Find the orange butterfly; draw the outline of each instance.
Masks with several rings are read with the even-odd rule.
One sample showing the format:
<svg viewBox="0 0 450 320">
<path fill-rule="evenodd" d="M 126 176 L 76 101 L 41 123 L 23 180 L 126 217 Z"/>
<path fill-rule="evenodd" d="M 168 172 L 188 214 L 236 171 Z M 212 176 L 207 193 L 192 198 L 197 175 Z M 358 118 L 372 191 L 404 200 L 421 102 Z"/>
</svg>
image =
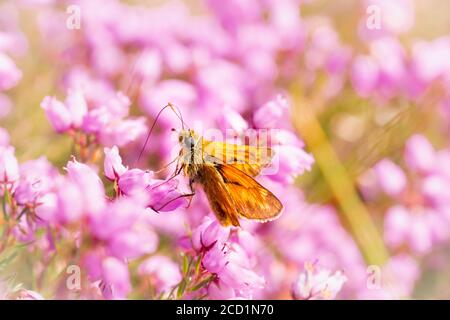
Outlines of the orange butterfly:
<svg viewBox="0 0 450 320">
<path fill-rule="evenodd" d="M 225 226 L 240 226 L 238 218 L 246 218 L 263 222 L 273 220 L 279 216 L 283 208 L 279 199 L 271 192 L 256 181 L 253 177 L 257 176 L 263 168 L 269 165 L 274 152 L 269 148 L 208 141 L 189 129 L 184 129 L 184 123 L 181 116 L 177 114 L 182 123 L 183 128 L 178 135 L 179 144 L 181 148 L 176 169 L 171 179 L 182 172 L 189 178 L 189 183 L 192 193 L 183 196 L 195 196 L 193 184 L 198 183 L 202 186 L 207 196 L 209 203 L 219 222 Z M 169 104 L 165 107 L 171 107 L 176 114 L 173 105 Z"/>
<path fill-rule="evenodd" d="M 210 205 L 220 223 L 226 226 L 230 225 L 239 226 L 239 217 L 262 221 L 262 222 L 272 220 L 278 217 L 283 207 L 275 195 L 252 178 L 259 174 L 262 168 L 270 164 L 273 151 L 268 148 L 208 141 L 199 136 L 192 130 L 182 130 L 179 134 L 179 141 L 181 148 L 180 154 L 181 164 L 180 168 L 189 179 L 192 195 L 195 194 L 192 184 L 196 182 L 202 186 L 207 196 Z"/>
</svg>

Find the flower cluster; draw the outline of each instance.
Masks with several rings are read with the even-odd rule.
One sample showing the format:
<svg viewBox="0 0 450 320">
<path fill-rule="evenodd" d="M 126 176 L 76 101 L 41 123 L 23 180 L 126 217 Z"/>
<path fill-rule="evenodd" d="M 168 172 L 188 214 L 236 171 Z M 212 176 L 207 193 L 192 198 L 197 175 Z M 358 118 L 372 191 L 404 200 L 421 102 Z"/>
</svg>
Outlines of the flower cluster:
<svg viewBox="0 0 450 320">
<path fill-rule="evenodd" d="M 411 252 L 417 255 L 427 254 L 436 244 L 442 244 L 449 240 L 448 228 L 449 224 L 449 198 L 448 189 L 450 185 L 449 174 L 446 164 L 450 154 L 448 149 L 436 151 L 427 139 L 421 135 L 414 135 L 406 143 L 404 154 L 404 163 L 408 171 L 406 172 L 400 167 L 389 159 L 385 159 L 378 163 L 374 168 L 379 186 L 384 193 L 395 200 L 395 204 L 387 210 L 384 222 L 384 231 L 386 243 L 396 249 L 406 244 Z"/>
<path fill-rule="evenodd" d="M 440 36 L 425 40 L 408 37 L 417 19 L 413 1 L 361 0 L 356 8 L 346 8 L 352 19 L 342 19 L 332 5 L 320 15 L 313 1 L 287 0 L 203 0 L 195 9 L 177 0 L 151 6 L 112 0 L 26 1 L 0 6 L 0 119 L 13 112 L 39 119 L 29 133 L 42 129 L 52 140 L 50 149 L 42 144 L 31 147 L 17 140 L 17 128 L 5 118 L 8 131 L 0 127 L 0 193 L 3 211 L 0 220 L 0 298 L 15 299 L 72 298 L 109 299 L 276 299 L 403 298 L 413 296 L 424 271 L 419 266 L 431 256 L 440 261 L 446 258 L 438 249 L 450 244 L 450 172 L 446 165 L 450 157 L 447 138 L 450 133 L 450 37 Z M 272 164 L 254 178 L 272 192 L 284 206 L 281 217 L 266 223 L 240 219 L 241 227 L 224 227 L 216 220 L 202 188 L 194 183 L 195 195 L 189 195 L 191 181 L 174 171 L 180 149 L 174 130 L 189 127 L 207 140 L 208 128 L 224 133 L 223 141 L 244 144 L 253 137 L 264 138 L 273 151 Z M 371 143 L 370 129 L 378 129 L 395 137 L 384 148 Z M 78 27 L 68 28 L 65 6 L 76 5 L 81 15 Z M 27 260 L 32 266 L 21 264 L 17 269 L 18 283 L 24 273 L 36 278 L 17 288 L 9 277 L 17 263 Z M 40 38 L 29 42 L 20 28 L 32 19 Z M 391 128 L 407 112 L 416 122 L 404 116 L 409 133 L 401 135 Z M 364 170 L 352 172 L 351 162 L 353 153 Z M 34 57 L 43 67 L 30 70 L 28 57 Z M 381 11 L 381 16 L 367 17 L 369 7 Z M 71 142 L 71 150 L 64 149 L 63 142 Z M 428 125 L 426 131 L 417 124 L 422 121 Z M 43 113 L 49 123 L 40 124 Z M 175 107 L 162 110 L 169 102 Z M 341 187 L 348 199 L 342 199 Z"/>
</svg>

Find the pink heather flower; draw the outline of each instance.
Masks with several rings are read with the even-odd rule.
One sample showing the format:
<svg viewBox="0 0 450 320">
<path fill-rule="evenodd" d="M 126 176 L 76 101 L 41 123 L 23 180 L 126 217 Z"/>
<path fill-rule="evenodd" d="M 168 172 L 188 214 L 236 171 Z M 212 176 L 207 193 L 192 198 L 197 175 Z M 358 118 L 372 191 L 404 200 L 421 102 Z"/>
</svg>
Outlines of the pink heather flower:
<svg viewBox="0 0 450 320">
<path fill-rule="evenodd" d="M 164 64 L 167 69 L 170 73 L 177 74 L 182 74 L 188 72 L 190 67 L 192 63 L 192 56 L 190 51 L 184 46 L 175 41 L 167 41 L 165 47 L 161 49 L 163 50 L 162 59 Z"/>
<path fill-rule="evenodd" d="M 123 118 L 129 115 L 129 111 L 131 104 L 131 102 L 128 96 L 127 96 L 123 93 L 119 91 L 115 93 L 115 95 L 106 100 L 105 100 L 104 104 L 109 113 L 118 118 Z"/>
<path fill-rule="evenodd" d="M 395 206 L 390 208 L 386 214 L 384 221 L 385 226 L 384 229 L 384 237 L 386 242 L 391 246 L 396 247 L 401 245 L 404 240 L 408 235 L 410 226 L 410 214 L 408 209 L 402 206 Z"/>
<path fill-rule="evenodd" d="M 40 204 L 35 210 L 37 216 L 44 221 L 52 222 L 56 222 L 58 218 L 58 198 L 57 194 L 53 193 L 48 193 L 44 195 L 39 199 Z M 77 215 L 79 214 L 74 214 Z"/>
<path fill-rule="evenodd" d="M 270 189 L 283 200 L 284 212 L 279 219 L 268 224 L 269 230 L 265 230 L 279 250 L 282 257 L 283 266 L 295 265 L 301 269 L 305 262 L 320 259 L 321 266 L 330 270 L 342 269 L 348 274 L 352 274 L 343 290 L 343 297 L 352 296 L 361 289 L 362 284 L 366 282 L 366 266 L 358 248 L 351 236 L 342 226 L 336 212 L 332 206 L 323 206 L 305 203 L 296 186 L 283 186 L 273 183 Z M 268 268 L 265 275 L 269 284 L 275 286 L 278 281 L 286 281 L 286 276 L 281 279 Z M 273 268 L 278 271 L 281 267 L 271 263 Z"/>
<path fill-rule="evenodd" d="M 125 299 L 126 297 L 131 291 L 130 277 L 128 267 L 126 263 L 116 258 L 112 257 L 106 257 L 102 262 L 102 278 L 104 282 L 104 287 L 103 292 L 104 296 L 108 299 Z"/>
<path fill-rule="evenodd" d="M 87 101 L 94 106 L 100 106 L 106 104 L 107 100 L 114 97 L 117 93 L 114 87 L 110 82 L 105 79 L 101 79 L 92 74 L 91 71 L 86 68 L 79 66 L 75 66 L 68 70 L 64 75 L 63 83 L 64 87 L 68 90 L 73 89 L 82 91 L 84 96 Z"/>
<path fill-rule="evenodd" d="M 71 116 L 71 120 L 72 126 L 77 127 L 81 126 L 84 117 L 87 113 L 88 107 L 83 94 L 80 90 L 70 90 L 65 101 L 65 105 Z"/>
<path fill-rule="evenodd" d="M 103 38 L 94 45 L 103 48 L 101 49 L 94 49 L 91 56 L 91 64 L 93 69 L 101 76 L 107 77 L 111 77 L 117 76 L 120 72 L 124 70 L 125 64 L 126 59 L 125 54 L 113 41 L 107 40 Z"/>
<path fill-rule="evenodd" d="M 149 186 L 152 180 L 153 176 L 153 172 L 149 171 L 142 171 L 144 170 L 134 168 L 126 171 L 120 177 L 118 184 L 120 190 L 123 194 L 127 195 L 131 195 L 142 192 L 144 190 Z"/>
<path fill-rule="evenodd" d="M 246 103 L 246 99 L 244 90 L 246 81 L 244 72 L 236 64 L 223 60 L 219 60 L 212 64 L 201 68 L 196 76 L 196 82 L 202 95 L 203 105 L 207 108 L 213 108 L 216 106 L 232 106 L 235 110 L 240 111 L 244 110 Z M 217 88 L 221 88 L 221 90 L 217 90 Z"/>
<path fill-rule="evenodd" d="M 341 47 L 338 34 L 331 24 L 327 19 L 316 23 L 311 23 L 310 28 L 310 35 L 311 39 L 309 44 L 305 47 L 306 51 L 304 55 L 305 57 L 305 66 L 307 71 L 314 72 L 319 70 L 328 64 L 331 55 L 336 53 Z"/>
<path fill-rule="evenodd" d="M 282 129 L 283 130 L 271 130 L 267 131 L 269 143 L 274 153 L 270 166 L 261 173 L 267 175 L 273 180 L 283 183 L 291 183 L 296 176 L 310 170 L 315 159 L 303 149 L 304 143 L 294 134 L 290 131 Z M 261 141 L 267 138 L 264 133 L 260 137 Z"/>
<path fill-rule="evenodd" d="M 340 271 L 333 273 L 326 269 L 319 268 L 312 263 L 306 262 L 304 266 L 304 271 L 299 274 L 298 278 L 292 287 L 292 293 L 293 299 L 300 300 L 326 300 L 335 299 L 337 294 L 341 291 L 343 284 L 347 281 L 347 277 Z"/>
<path fill-rule="evenodd" d="M 410 298 L 414 290 L 415 284 L 420 277 L 420 270 L 418 261 L 409 255 L 404 253 L 402 253 L 392 256 L 382 268 L 380 273 L 375 269 L 376 274 L 368 272 L 364 281 L 369 285 L 362 289 L 357 294 L 357 299 L 401 299 Z"/>
<path fill-rule="evenodd" d="M 5 117 L 9 114 L 12 109 L 12 102 L 10 98 L 7 95 L 0 93 L 0 118 L 4 118 Z"/>
<path fill-rule="evenodd" d="M 23 205 L 27 204 L 32 205 L 36 203 L 40 197 L 49 192 L 50 192 L 55 183 L 58 179 L 58 173 L 56 168 L 51 165 L 45 157 L 42 157 L 35 160 L 30 160 L 20 165 L 20 174 L 21 178 L 14 193 L 14 197 L 18 204 Z"/>
<path fill-rule="evenodd" d="M 152 253 L 156 251 L 158 244 L 158 237 L 149 227 L 149 225 L 142 224 L 142 225 L 134 223 L 133 228 L 114 235 L 108 242 L 108 247 L 111 254 L 119 258 L 126 259 L 130 259 L 137 258 L 143 255 Z"/>
<path fill-rule="evenodd" d="M 334 76 L 336 76 L 345 72 L 347 68 L 350 61 L 349 61 L 351 57 L 351 51 L 349 47 L 340 47 L 333 53 L 331 53 L 328 59 L 326 69 L 330 76 L 336 75 Z"/>
<path fill-rule="evenodd" d="M 40 294 L 36 292 L 31 290 L 22 289 L 14 296 L 16 296 L 15 300 L 44 300 L 44 297 Z"/>
<path fill-rule="evenodd" d="M 408 76 L 405 61 L 406 54 L 404 49 L 397 39 L 389 37 L 377 40 L 370 43 L 370 55 L 357 57 L 354 62 L 352 73 L 352 82 L 355 89 L 361 96 L 369 96 L 375 94 L 377 98 L 384 100 L 392 98 L 395 94 L 403 93 L 405 85 L 405 78 Z"/>
<path fill-rule="evenodd" d="M 0 32 L 0 52 L 6 52 L 12 55 L 21 57 L 27 52 L 28 46 L 27 40 L 24 34 L 22 34 L 18 28 L 17 21 L 12 22 L 18 17 L 15 17 L 9 21 L 3 20 L 10 26 L 3 25 L 2 32 Z M 1 9 L 4 16 L 8 15 L 12 13 L 12 16 L 16 16 L 18 9 L 11 6 L 7 7 L 3 5 Z M 14 13 L 8 11 L 15 11 Z"/>
<path fill-rule="evenodd" d="M 70 223 L 78 221 L 82 217 L 88 214 L 92 214 L 99 211 L 105 205 L 105 197 L 103 185 L 100 179 L 94 171 L 87 165 L 74 160 L 68 162 L 66 169 L 68 173 L 67 176 L 57 180 L 55 186 L 56 191 L 43 195 L 39 201 L 43 203 L 37 207 L 36 211 L 44 220 L 53 221 L 55 220 L 61 223 Z"/>
<path fill-rule="evenodd" d="M 111 122 L 113 121 L 114 117 L 109 110 L 104 106 L 100 106 L 102 107 L 95 108 L 89 111 L 84 118 L 81 128 L 84 132 L 90 133 L 99 134 L 103 128 L 107 126 Z"/>
<path fill-rule="evenodd" d="M 131 229 L 135 222 L 138 221 L 138 217 L 144 213 L 144 207 L 141 202 L 143 202 L 138 198 L 123 198 L 123 197 L 107 204 L 100 212 L 90 215 L 90 228 L 92 233 L 98 238 L 104 240 L 110 239 L 120 232 Z"/>
<path fill-rule="evenodd" d="M 179 207 L 186 206 L 190 200 L 186 197 L 183 197 L 181 192 L 177 189 L 179 181 L 175 179 L 171 179 L 170 181 L 158 180 L 154 180 L 151 185 L 147 188 L 149 199 L 149 206 L 155 210 L 165 212 L 174 210 Z"/>
<path fill-rule="evenodd" d="M 407 184 L 407 180 L 405 175 L 402 169 L 391 161 L 386 159 L 384 159 L 377 164 L 374 168 L 375 173 L 378 181 L 383 191 L 387 194 L 391 196 L 396 196 L 405 190 Z"/>
<path fill-rule="evenodd" d="M 19 0 L 19 3 L 24 6 L 27 7 L 37 7 L 41 6 L 50 5 L 55 3 L 55 0 Z"/>
<path fill-rule="evenodd" d="M 405 56 L 406 56 L 405 50 L 397 38 L 386 38 L 384 39 L 375 41 L 370 44 L 371 55 L 375 58 L 378 64 L 380 73 L 379 76 L 378 88 L 382 96 L 389 98 L 403 88 L 404 77 L 406 76 Z"/>
<path fill-rule="evenodd" d="M 441 229 L 446 225 L 439 213 L 431 208 L 421 208 L 421 207 L 410 209 L 398 205 L 390 208 L 386 214 L 384 222 L 384 237 L 386 242 L 390 247 L 397 248 L 406 243 L 414 253 L 423 255 L 427 253 L 432 249 L 433 245 L 443 238 L 447 232 Z"/>
<path fill-rule="evenodd" d="M 194 107 L 198 99 L 198 94 L 195 87 L 191 84 L 187 82 L 179 80 L 164 80 L 153 86 L 153 85 L 149 88 L 144 87 L 141 91 L 139 99 L 140 104 L 147 113 L 154 117 L 169 101 L 175 105 L 185 107 L 185 108 Z M 162 117 L 161 120 L 162 121 L 169 125 L 179 125 L 179 120 L 175 115 L 170 112 Z M 168 123 L 167 119 L 171 119 Z"/>
<path fill-rule="evenodd" d="M 436 154 L 436 163 L 434 168 L 433 173 L 439 173 L 444 177 L 450 178 L 450 168 L 448 164 L 450 160 L 450 151 L 447 147 L 447 149 L 439 150 Z"/>
<path fill-rule="evenodd" d="M 68 130 L 72 124 L 70 112 L 62 102 L 53 97 L 48 97 L 47 95 L 41 103 L 41 106 L 44 110 L 47 116 L 53 127 L 56 131 L 60 133 Z"/>
<path fill-rule="evenodd" d="M 234 290 L 236 295 L 245 298 L 251 298 L 255 289 L 259 289 L 264 287 L 265 282 L 264 278 L 253 271 L 250 265 L 249 259 L 247 255 L 238 244 L 234 243 L 215 243 L 205 254 L 202 260 L 202 264 L 205 269 L 210 272 L 217 275 L 217 279 L 219 282 L 219 287 L 221 287 L 220 283 L 224 284 Z"/>
<path fill-rule="evenodd" d="M 258 109 L 256 111 L 253 116 L 253 122 L 257 128 L 274 128 L 272 129 L 290 128 L 290 121 L 289 117 L 290 111 L 289 101 L 285 97 L 278 95 L 275 99 L 268 102 Z"/>
<path fill-rule="evenodd" d="M 213 11 L 219 20 L 224 26 L 226 29 L 235 30 L 235 28 L 242 24 L 258 21 L 262 13 L 262 7 L 260 3 L 256 0 L 252 0 L 243 2 L 236 0 L 229 1 L 225 2 L 217 0 L 208 0 L 208 5 Z"/>
<path fill-rule="evenodd" d="M 111 148 L 104 148 L 105 157 L 104 160 L 104 173 L 107 178 L 113 181 L 118 179 L 127 169 L 122 163 L 122 160 L 119 154 L 119 151 L 116 145 Z"/>
<path fill-rule="evenodd" d="M 235 289 L 220 281 L 216 281 L 211 283 L 210 283 L 208 287 L 208 296 L 210 299 L 217 300 L 235 299 L 236 298 L 236 294 Z"/>
<path fill-rule="evenodd" d="M 410 297 L 413 292 L 415 284 L 419 279 L 420 275 L 420 269 L 417 260 L 409 255 L 403 253 L 391 257 L 388 262 L 384 267 L 392 276 L 394 281 L 394 297 L 401 298 L 406 297 Z"/>
<path fill-rule="evenodd" d="M 278 166 L 278 170 L 275 175 L 269 175 L 270 178 L 276 181 L 281 183 L 288 184 L 292 183 L 297 176 L 302 174 L 306 171 L 310 171 L 313 163 L 314 163 L 314 158 L 309 154 L 299 147 L 290 145 L 279 145 L 274 147 L 275 155 L 272 160 L 272 166 Z"/>
<path fill-rule="evenodd" d="M 239 113 L 234 110 L 230 108 L 226 107 L 223 111 L 223 114 L 220 122 L 220 127 L 224 130 L 231 129 L 238 135 L 244 133 L 245 130 L 249 128 L 247 123 Z"/>
<path fill-rule="evenodd" d="M 188 198 L 180 196 L 183 194 L 177 189 L 179 183 L 177 179 L 173 179 L 166 181 L 158 179 L 153 179 L 153 172 L 140 170 L 141 169 L 131 169 L 122 174 L 118 182 L 119 189 L 123 194 L 128 196 L 137 195 L 144 196 L 146 199 L 147 206 L 158 211 L 171 211 L 181 206 L 187 205 L 188 201 Z"/>
<path fill-rule="evenodd" d="M 131 119 L 114 119 L 101 129 L 99 133 L 99 139 L 101 144 L 107 146 L 111 146 L 116 145 L 119 147 L 125 146 L 131 142 L 138 140 L 141 137 L 148 131 L 145 122 L 147 121 L 142 117 Z"/>
<path fill-rule="evenodd" d="M 382 0 L 365 0 L 362 7 L 364 11 L 359 26 L 359 34 L 362 39 L 368 41 L 393 35 L 402 34 L 408 31 L 414 26 L 415 14 L 414 2 L 410 0 L 400 0 L 396 1 Z M 380 10 L 380 28 L 369 28 L 367 25 L 367 13 L 366 11 L 369 6 L 374 6 Z"/>
<path fill-rule="evenodd" d="M 379 69 L 375 59 L 370 56 L 357 56 L 354 61 L 351 72 L 351 79 L 353 87 L 360 96 L 367 97 L 372 95 L 377 85 L 378 81 L 378 75 Z"/>
<path fill-rule="evenodd" d="M 107 250 L 108 254 L 121 259 L 130 259 L 139 257 L 145 254 L 153 253 L 156 249 L 158 245 L 158 238 L 151 227 L 148 218 L 148 214 L 145 210 L 145 199 L 134 196 L 129 198 L 119 198 L 114 201 L 109 203 L 101 210 L 89 216 L 89 229 L 91 233 L 96 239 L 101 240 Z M 91 264 L 95 272 L 95 264 Z M 94 259 L 90 262 L 94 263 L 96 260 Z"/>
<path fill-rule="evenodd" d="M 12 233 L 17 240 L 23 243 L 28 243 L 32 242 L 36 240 L 35 233 L 35 225 L 29 218 L 28 220 L 26 215 L 22 215 L 19 220 L 17 225 L 13 229 Z"/>
<path fill-rule="evenodd" d="M 265 279 L 253 270 L 254 266 L 252 265 L 246 252 L 237 244 L 232 244 L 231 249 L 227 256 L 227 262 L 222 270 L 218 273 L 218 277 L 222 283 L 223 282 L 236 289 L 242 296 L 251 298 L 253 289 L 260 289 L 264 287 L 265 283 Z"/>
<path fill-rule="evenodd" d="M 220 244 L 225 242 L 229 237 L 230 233 L 230 229 L 226 227 L 221 226 L 219 222 L 215 219 L 206 216 L 203 221 L 194 231 L 192 235 L 192 244 L 195 250 L 199 251 L 202 250 L 208 250 L 209 248 L 217 243 Z"/>
<path fill-rule="evenodd" d="M 47 116 L 52 125 L 57 132 L 64 132 L 71 128 L 76 128 L 80 127 L 88 111 L 87 104 L 81 91 L 77 90 L 70 90 L 64 103 L 53 97 L 45 97 L 40 106 L 45 110 Z"/>
<path fill-rule="evenodd" d="M 31 181 L 22 180 L 18 185 L 14 193 L 14 197 L 18 204 L 23 205 L 32 205 L 36 200 L 40 193 L 39 188 L 39 182 L 34 183 Z"/>
<path fill-rule="evenodd" d="M 160 78 L 162 71 L 162 58 L 160 53 L 156 50 L 146 50 L 138 56 L 137 60 L 136 69 L 136 76 L 138 77 L 147 83 L 155 83 Z"/>
<path fill-rule="evenodd" d="M 257 256 L 262 252 L 264 252 L 264 243 L 257 233 L 253 233 L 247 230 L 239 229 L 232 237 L 233 241 L 239 244 L 241 248 L 245 251 L 249 258 L 252 259 Z"/>
<path fill-rule="evenodd" d="M 207 251 L 202 260 L 202 264 L 205 269 L 212 273 L 218 273 L 222 271 L 224 267 L 227 263 L 226 257 L 229 249 L 227 245 L 223 243 L 216 243 L 211 249 Z"/>
<path fill-rule="evenodd" d="M 268 83 L 275 81 L 278 74 L 277 65 L 275 59 L 275 52 L 267 50 L 260 50 L 258 47 L 254 48 L 252 47 L 248 50 L 253 51 L 252 53 L 248 52 L 243 58 L 244 65 L 246 72 L 253 75 L 255 80 L 251 85 L 257 88 L 259 83 L 263 84 Z M 257 32 L 263 34 L 268 31 L 262 28 L 258 28 L 261 30 L 248 30 L 248 33 Z M 272 31 L 270 34 L 265 33 L 265 36 L 270 37 L 275 37 L 275 35 Z"/>
<path fill-rule="evenodd" d="M 416 134 L 409 138 L 406 144 L 405 149 L 405 159 L 409 167 L 420 172 L 428 172 L 433 169 L 436 162 L 436 158 L 435 151 L 433 147 L 430 143 L 424 136 Z"/>
<path fill-rule="evenodd" d="M 83 196 L 83 205 L 86 213 L 96 212 L 104 206 L 105 198 L 104 186 L 101 180 L 97 174 L 92 168 L 85 164 L 80 162 L 73 160 L 67 163 L 66 169 L 68 174 L 68 178 L 76 184 L 82 192 Z"/>
<path fill-rule="evenodd" d="M 13 60 L 6 55 L 0 51 L 0 90 L 7 90 L 17 85 L 18 81 L 22 78 L 22 72 L 18 69 Z"/>
<path fill-rule="evenodd" d="M 6 129 L 0 127 L 0 146 L 6 147 L 10 145 L 10 138 L 9 134 Z"/>
<path fill-rule="evenodd" d="M 150 224 L 159 232 L 157 233 L 162 234 L 178 239 L 177 244 L 181 247 L 179 248 L 190 249 L 192 246 L 189 237 L 186 236 L 186 226 L 192 221 L 191 218 L 193 218 L 191 214 L 183 214 L 184 210 L 179 210 L 172 212 L 176 214 L 167 214 L 163 215 L 159 214 L 154 214 L 153 210 L 147 209 L 149 215 L 151 215 Z M 197 221 L 199 215 L 203 216 L 204 212 L 199 210 L 200 212 L 194 214 Z M 194 201 L 192 205 L 194 207 Z M 206 204 L 201 204 L 204 206 Z"/>
<path fill-rule="evenodd" d="M 450 63 L 448 59 L 450 52 L 450 37 L 445 36 L 429 42 L 421 41 L 416 42 L 412 47 L 412 67 L 414 75 L 423 83 L 428 84 L 432 81 L 450 75 Z"/>
<path fill-rule="evenodd" d="M 404 159 L 410 172 L 407 176 L 401 170 L 388 160 L 384 160 L 374 168 L 377 173 L 379 182 L 386 193 L 395 198 L 397 202 L 387 211 L 384 221 L 384 237 L 386 242 L 390 247 L 397 248 L 407 245 L 415 254 L 422 255 L 432 250 L 433 246 L 449 239 L 450 235 L 448 231 L 449 219 L 448 210 L 450 202 L 450 177 L 447 173 L 446 165 L 440 165 L 446 162 L 447 156 L 447 150 L 436 152 L 426 138 L 420 135 L 414 135 L 407 141 L 404 154 Z"/>
<path fill-rule="evenodd" d="M 57 196 L 56 210 L 57 218 L 60 223 L 71 223 L 77 221 L 86 213 L 85 210 L 84 205 L 89 205 L 85 201 L 84 196 L 85 190 L 81 189 L 79 185 L 69 180 L 64 183 L 64 187 L 58 189 L 56 196 Z"/>
<path fill-rule="evenodd" d="M 95 250 L 95 249 L 89 251 L 85 253 L 81 260 L 81 261 L 83 265 L 86 269 L 88 278 L 91 282 L 95 282 L 99 280 L 101 280 L 102 274 L 102 260 L 104 253 L 100 250 Z"/>
<path fill-rule="evenodd" d="M 450 203 L 450 178 L 438 173 L 436 174 L 432 174 L 424 178 L 421 188 L 421 191 L 427 202 L 431 205 L 437 207 L 443 206 L 444 207 Z"/>
<path fill-rule="evenodd" d="M 156 289 L 158 293 L 163 292 L 168 292 L 182 280 L 182 275 L 180 271 L 179 266 L 175 263 L 169 258 L 165 256 L 160 255 L 156 255 L 147 259 L 139 265 L 138 270 L 138 274 L 142 277 L 149 277 L 152 284 Z"/>
<path fill-rule="evenodd" d="M 158 243 L 158 238 L 149 223 L 147 213 L 145 212 L 144 201 L 136 197 L 131 198 L 121 198 L 117 199 L 113 202 L 107 204 L 103 210 L 89 216 L 89 228 L 91 232 L 97 239 L 101 239 L 108 250 L 108 253 L 120 259 L 131 259 L 139 257 L 145 254 L 153 253 L 157 249 Z"/>
<path fill-rule="evenodd" d="M 14 154 L 14 148 L 10 146 L 0 146 L 0 182 L 7 183 L 14 182 L 18 180 L 20 175 L 18 162 Z"/>
<path fill-rule="evenodd" d="M 280 2 L 272 1 L 270 4 L 270 25 L 274 28 L 276 33 L 280 40 L 279 45 L 282 49 L 299 50 L 303 47 L 305 39 L 305 28 L 299 13 L 300 9 L 299 3 L 295 1 L 290 1 Z"/>
</svg>

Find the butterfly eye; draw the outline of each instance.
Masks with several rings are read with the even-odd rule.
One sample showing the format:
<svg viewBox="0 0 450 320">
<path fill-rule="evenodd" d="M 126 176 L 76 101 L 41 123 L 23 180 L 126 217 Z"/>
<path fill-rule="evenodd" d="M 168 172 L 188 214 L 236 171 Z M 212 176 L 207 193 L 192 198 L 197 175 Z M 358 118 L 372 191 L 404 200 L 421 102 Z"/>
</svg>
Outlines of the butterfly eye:
<svg viewBox="0 0 450 320">
<path fill-rule="evenodd" d="M 178 138 L 179 143 L 181 143 L 183 139 L 183 138 L 180 134 Z"/>
</svg>

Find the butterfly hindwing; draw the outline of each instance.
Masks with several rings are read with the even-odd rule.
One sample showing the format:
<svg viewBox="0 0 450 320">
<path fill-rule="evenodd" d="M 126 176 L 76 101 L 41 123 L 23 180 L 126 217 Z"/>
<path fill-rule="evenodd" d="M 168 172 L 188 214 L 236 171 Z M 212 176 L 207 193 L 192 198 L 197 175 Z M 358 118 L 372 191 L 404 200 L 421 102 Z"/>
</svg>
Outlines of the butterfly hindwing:
<svg viewBox="0 0 450 320">
<path fill-rule="evenodd" d="M 235 226 L 239 226 L 238 213 L 234 204 L 233 197 L 227 185 L 224 181 L 220 172 L 216 169 L 216 165 L 205 164 L 198 167 L 198 178 L 208 199 L 210 205 L 220 223 L 225 226 L 231 225 Z"/>
<path fill-rule="evenodd" d="M 274 194 L 264 187 L 247 174 L 230 165 L 224 164 L 218 164 L 214 165 L 204 165 L 201 170 L 202 184 L 210 203 L 220 222 L 225 225 L 239 225 L 237 217 L 242 217 L 262 221 L 268 221 L 278 217 L 283 207 L 281 203 Z"/>
</svg>

